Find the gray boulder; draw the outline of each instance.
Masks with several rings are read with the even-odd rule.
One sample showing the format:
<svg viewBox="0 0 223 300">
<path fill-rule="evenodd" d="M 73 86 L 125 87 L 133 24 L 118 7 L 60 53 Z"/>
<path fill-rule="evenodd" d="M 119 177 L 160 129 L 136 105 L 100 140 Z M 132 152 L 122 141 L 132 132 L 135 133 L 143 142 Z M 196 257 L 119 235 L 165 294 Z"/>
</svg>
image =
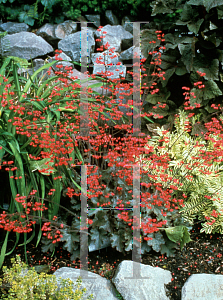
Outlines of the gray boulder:
<svg viewBox="0 0 223 300">
<path fill-rule="evenodd" d="M 54 50 L 51 45 L 46 42 L 43 38 L 38 36 L 33 33 L 29 32 L 23 32 L 21 33 L 17 33 L 9 35 L 7 35 L 3 38 L 2 39 L 2 55 L 3 57 L 10 56 L 14 56 L 25 59 L 29 60 L 35 58 L 39 56 L 45 55 L 54 51 Z"/>
<path fill-rule="evenodd" d="M 193 299 L 200 300 L 219 300 L 223 299 L 223 288 L 222 290 L 223 282 L 223 275 L 207 274 L 192 274 L 187 280 L 184 285 L 182 289 L 182 293 L 181 300 L 195 300 Z"/>
<path fill-rule="evenodd" d="M 58 43 L 58 49 L 61 50 L 73 60 L 73 61 L 80 62 L 80 54 L 81 50 L 80 49 L 80 45 L 81 31 L 79 31 L 77 32 L 69 35 L 63 39 Z M 89 57 L 91 57 L 91 55 L 94 51 L 95 45 L 95 41 L 93 35 L 93 31 L 89 30 L 88 33 L 88 43 Z M 86 28 L 83 30 L 87 30 Z M 91 61 L 90 59 L 89 64 Z"/>
<path fill-rule="evenodd" d="M 29 27 L 28 25 L 24 23 L 12 22 L 5 22 L 7 23 L 2 23 L 0 26 L 0 31 L 6 32 L 5 31 L 9 34 L 14 34 L 16 33 L 29 31 Z"/>
<path fill-rule="evenodd" d="M 137 268 L 140 267 L 140 273 L 141 278 L 133 278 L 133 261 L 123 261 L 118 267 L 115 275 L 112 279 L 112 281 L 116 287 L 116 288 L 125 300 L 166 300 L 170 299 L 166 295 L 165 285 L 171 282 L 172 277 L 170 272 L 162 269 L 158 267 L 154 267 L 147 265 L 141 264 L 134 262 Z"/>
</svg>

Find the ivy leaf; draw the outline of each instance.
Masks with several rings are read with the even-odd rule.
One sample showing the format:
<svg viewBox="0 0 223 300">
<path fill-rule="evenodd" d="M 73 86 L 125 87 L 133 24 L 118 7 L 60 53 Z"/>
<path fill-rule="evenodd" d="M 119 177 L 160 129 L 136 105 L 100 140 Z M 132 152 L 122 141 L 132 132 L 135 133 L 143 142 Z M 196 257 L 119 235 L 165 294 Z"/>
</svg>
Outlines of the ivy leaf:
<svg viewBox="0 0 223 300">
<path fill-rule="evenodd" d="M 52 241 L 45 237 L 44 236 L 41 240 L 42 244 L 44 244 L 46 245 L 42 245 L 41 249 L 43 253 L 49 252 L 47 251 L 53 252 L 55 248 L 56 247 L 60 244 L 57 242 L 54 244 L 53 245 Z"/>
<path fill-rule="evenodd" d="M 28 25 L 33 26 L 35 21 L 33 18 L 28 15 L 28 12 L 24 11 L 22 12 L 20 12 L 19 17 L 18 16 L 20 22 L 22 23 L 23 22 L 27 24 Z"/>
<path fill-rule="evenodd" d="M 132 233 L 132 229 L 128 227 L 127 230 L 126 232 L 125 230 L 124 236 L 126 241 L 125 244 L 126 245 L 125 250 L 125 251 L 129 252 L 128 251 L 132 250 L 132 238 L 133 240 Z"/>
<path fill-rule="evenodd" d="M 189 31 L 194 32 L 196 35 L 199 31 L 200 27 L 204 20 L 205 19 L 199 19 L 198 21 L 194 23 L 195 22 L 191 22 L 187 24 L 187 28 L 188 26 Z"/>
<path fill-rule="evenodd" d="M 148 94 L 148 95 L 145 100 L 146 101 L 152 104 L 157 104 L 158 102 L 163 103 L 165 103 L 167 99 L 168 99 L 171 94 L 171 92 L 167 92 L 169 93 L 164 94 L 166 95 L 162 94 Z"/>
<path fill-rule="evenodd" d="M 203 0 L 189 0 L 191 1 L 187 2 L 187 4 L 192 5 L 197 5 L 195 6 L 203 5 Z"/>
<path fill-rule="evenodd" d="M 155 16 L 157 14 L 169 14 L 174 13 L 172 12 L 174 11 L 167 6 L 167 1 L 165 0 L 155 0 L 157 1 L 153 1 L 150 5 L 152 8 L 152 12 L 151 16 Z"/>
<path fill-rule="evenodd" d="M 181 60 L 180 61 L 177 65 L 176 69 L 175 70 L 175 74 L 179 76 L 182 76 L 186 74 L 187 72 L 187 70 L 185 66 Z"/>
<path fill-rule="evenodd" d="M 149 52 L 155 48 L 153 47 L 159 46 L 160 44 L 160 40 L 157 40 L 157 33 L 154 32 L 157 30 L 153 29 L 143 29 L 145 30 L 141 30 L 141 52 L 147 59 L 148 57 L 148 52 Z M 150 42 L 152 41 L 156 41 L 156 43 L 154 44 Z"/>
<path fill-rule="evenodd" d="M 215 7 L 223 5 L 223 0 L 203 0 L 203 4 L 205 7 L 207 11 L 208 13 L 209 11 L 209 10 Z"/>
<path fill-rule="evenodd" d="M 168 82 L 171 77 L 175 72 L 176 68 L 175 67 L 167 70 L 166 70 L 164 75 L 165 79 L 166 80 L 162 80 L 162 86 L 165 87 L 168 83 Z"/>
<path fill-rule="evenodd" d="M 179 19 L 183 22 L 187 22 L 192 20 L 197 14 L 197 12 L 189 5 L 187 4 L 189 3 L 185 3 L 185 6 L 184 4 L 183 10 L 181 14 L 181 19 Z M 180 25 L 178 21 L 177 25 Z"/>
<path fill-rule="evenodd" d="M 77 233 L 74 232 L 70 233 L 67 232 L 67 228 L 60 230 L 63 237 L 61 238 L 61 242 L 65 242 L 65 245 L 64 243 L 63 248 L 67 250 L 70 254 L 71 253 L 78 248 L 80 239 L 80 238 L 79 234 L 77 237 Z"/>
<path fill-rule="evenodd" d="M 211 105 L 208 105 L 204 107 L 207 112 L 211 114 L 212 113 L 217 111 L 212 107 L 209 106 Z"/>
<path fill-rule="evenodd" d="M 41 0 L 42 5 L 48 8 L 49 9 L 57 2 L 54 0 Z"/>
<path fill-rule="evenodd" d="M 218 78 L 219 72 L 219 60 L 217 59 L 209 59 L 205 56 L 203 54 L 199 54 L 194 60 L 194 64 L 193 65 L 194 71 L 199 71 L 206 74 L 204 77 L 207 80 L 219 80 L 219 76 Z"/>
<path fill-rule="evenodd" d="M 216 98 L 214 97 L 220 96 L 222 95 L 222 91 L 220 90 L 218 86 L 213 80 L 210 80 L 205 83 L 205 87 L 203 91 L 203 98 L 204 100 L 211 99 Z"/>
<path fill-rule="evenodd" d="M 192 69 L 193 62 L 193 58 L 194 54 L 192 50 L 192 46 L 190 43 L 189 45 L 179 44 L 178 47 L 181 55 L 182 55 L 181 59 L 185 65 L 188 72 L 190 72 Z"/>
<path fill-rule="evenodd" d="M 154 115 L 152 116 L 156 119 L 160 117 L 158 116 L 162 116 L 164 117 L 168 115 L 168 111 L 167 111 L 169 108 L 168 104 L 167 106 L 166 104 L 165 108 L 161 108 L 159 107 L 155 109 L 150 110 L 152 111 Z"/>
<path fill-rule="evenodd" d="M 174 65 L 176 61 L 176 57 L 174 56 L 166 55 L 162 55 L 162 61 L 160 67 L 161 65 L 161 68 L 165 70 L 171 67 L 173 67 L 173 65 Z"/>
</svg>

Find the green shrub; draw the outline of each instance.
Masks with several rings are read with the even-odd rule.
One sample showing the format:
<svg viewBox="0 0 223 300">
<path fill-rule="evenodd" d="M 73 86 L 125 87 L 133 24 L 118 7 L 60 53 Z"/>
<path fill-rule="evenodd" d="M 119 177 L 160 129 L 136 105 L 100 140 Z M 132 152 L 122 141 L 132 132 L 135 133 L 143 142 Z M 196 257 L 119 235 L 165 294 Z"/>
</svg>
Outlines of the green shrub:
<svg viewBox="0 0 223 300">
<path fill-rule="evenodd" d="M 70 299 L 74 300 L 83 299 L 82 297 L 86 290 L 84 287 L 82 290 L 79 289 L 82 281 L 80 276 L 76 282 L 77 289 L 73 292 L 73 282 L 69 279 L 60 279 L 60 289 L 56 291 L 57 287 L 57 283 L 55 275 L 48 275 L 43 273 L 37 274 L 33 267 L 27 270 L 27 265 L 21 261 L 20 256 L 16 255 L 16 263 L 14 257 L 11 260 L 13 267 L 9 269 L 5 266 L 3 268 L 4 275 L 4 279 L 10 287 L 8 293 L 2 295 L 2 299 L 27 300 L 25 299 L 35 300 L 39 299 L 60 300 Z M 91 295 L 86 299 L 93 299 L 93 295 Z M 24 274 L 26 272 L 25 276 L 21 276 L 21 272 Z M 0 283 L 2 286 L 2 281 L 0 278 Z"/>
</svg>

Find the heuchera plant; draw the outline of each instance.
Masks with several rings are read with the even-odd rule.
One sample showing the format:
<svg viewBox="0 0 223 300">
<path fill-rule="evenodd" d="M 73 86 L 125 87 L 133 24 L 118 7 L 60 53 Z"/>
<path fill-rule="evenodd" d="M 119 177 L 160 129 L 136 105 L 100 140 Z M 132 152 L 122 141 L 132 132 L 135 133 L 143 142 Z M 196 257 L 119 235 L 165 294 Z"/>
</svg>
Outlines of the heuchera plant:
<svg viewBox="0 0 223 300">
<path fill-rule="evenodd" d="M 141 226 L 143 238 L 142 245 L 142 253 L 150 251 L 151 247 L 156 251 L 169 254 L 168 245 L 173 248 L 175 242 L 181 242 L 181 246 L 190 240 L 186 235 L 185 228 L 186 224 L 183 219 L 179 217 L 178 211 L 184 202 L 184 197 L 172 198 L 172 190 L 177 190 L 179 182 L 172 177 L 165 174 L 169 159 L 167 154 L 161 155 L 155 155 L 153 147 L 146 148 L 148 141 L 151 137 L 142 133 L 140 137 L 132 137 L 132 121 L 117 123 L 114 128 L 126 131 L 125 137 L 114 138 L 108 130 L 106 110 L 116 124 L 123 115 L 112 95 L 107 103 L 104 96 L 93 99 L 89 96 L 92 92 L 91 87 L 87 90 L 89 99 L 90 133 L 97 136 L 82 137 L 78 132 L 80 122 L 79 95 L 83 92 L 78 90 L 81 86 L 77 84 L 76 78 L 67 76 L 70 71 L 67 67 L 67 74 L 62 72 L 55 72 L 60 79 L 52 86 L 53 79 L 49 79 L 35 91 L 31 98 L 27 96 L 32 80 L 28 80 L 23 90 L 20 89 L 18 76 L 14 84 L 17 89 L 18 96 L 11 89 L 15 87 L 3 75 L 1 78 L 2 90 L 1 113 L 5 114 L 6 126 L 10 131 L 10 136 L 19 138 L 20 146 L 16 140 L 3 142 L 0 149 L 5 152 L 0 156 L 2 161 L 1 167 L 9 172 L 13 204 L 10 208 L 11 214 L 4 211 L 1 215 L 0 227 L 10 232 L 25 233 L 24 245 L 28 242 L 25 235 L 37 224 L 42 224 L 38 237 L 38 243 L 42 233 L 49 241 L 44 250 L 53 250 L 60 241 L 66 241 L 65 249 L 73 253 L 72 259 L 78 257 L 80 222 L 80 215 L 69 212 L 74 217 L 70 226 L 60 219 L 59 210 L 62 190 L 71 200 L 72 208 L 80 211 L 80 175 L 80 165 L 88 165 L 88 196 L 89 206 L 93 209 L 88 213 L 89 219 L 85 229 L 90 228 L 90 240 L 97 240 L 100 235 L 101 240 L 109 234 L 113 247 L 120 251 L 130 251 L 132 247 L 132 230 L 140 226 L 140 220 L 133 220 L 132 203 L 132 173 L 133 165 L 137 163 L 136 157 L 143 154 L 150 155 L 151 163 L 150 168 L 157 171 L 163 182 L 171 180 L 172 184 L 167 188 L 158 180 L 158 176 L 146 171 L 141 168 L 141 202 L 142 222 Z M 159 67 L 163 45 L 149 53 L 154 57 L 153 66 L 153 75 L 156 80 L 165 80 L 164 73 Z M 166 240 L 159 230 L 168 223 L 168 218 L 174 222 L 177 226 L 178 240 L 169 233 L 169 237 L 173 241 Z M 131 84 L 119 84 L 117 78 L 111 82 L 107 79 L 114 93 L 120 85 L 132 91 Z M 89 164 L 87 153 L 92 155 L 93 161 L 101 159 L 106 166 L 100 170 L 94 163 Z M 214 151 L 206 157 L 209 163 L 215 158 L 216 149 L 221 149 L 221 140 L 217 140 Z M 187 92 L 185 100 L 186 110 L 193 110 L 195 106 L 189 106 L 190 98 L 194 96 Z M 153 94 L 159 92 L 154 82 L 149 82 L 149 86 L 145 87 Z M 1 253 L 1 266 L 4 259 L 7 243 L 7 235 Z M 20 150 L 25 146 L 32 148 L 28 156 Z M 157 37 L 163 44 L 165 40 L 161 31 L 157 31 Z M 204 88 L 202 73 L 197 84 L 198 88 Z M 140 115 L 148 120 L 154 114 L 144 112 Z M 119 106 L 133 107 L 133 101 L 131 100 L 125 105 L 120 102 Z M 14 160 L 3 159 L 5 153 L 11 154 Z M 96 123 L 99 118 L 105 123 L 102 127 Z M 22 163 L 20 157 L 25 157 L 26 167 Z M 39 172 L 41 176 L 34 177 L 33 172 Z M 43 213 L 48 209 L 48 220 Z M 6 129 L 2 121 L 1 130 Z M 25 173 L 24 168 L 28 168 L 29 172 Z M 12 150 L 7 149 L 6 142 Z M 27 187 L 27 179 L 31 179 Z M 156 119 L 162 117 L 157 114 Z M 157 107 L 164 106 L 158 103 Z M 164 137 L 162 141 L 168 142 Z M 106 72 L 102 77 L 107 77 Z M 111 181 L 110 185 L 105 180 Z M 45 201 L 50 204 L 45 206 Z M 150 42 L 156 44 L 155 40 Z M 32 79 L 36 76 L 34 72 Z M 22 141 L 24 145 L 20 147 Z M 132 111 L 129 116 L 133 115 Z"/>
</svg>

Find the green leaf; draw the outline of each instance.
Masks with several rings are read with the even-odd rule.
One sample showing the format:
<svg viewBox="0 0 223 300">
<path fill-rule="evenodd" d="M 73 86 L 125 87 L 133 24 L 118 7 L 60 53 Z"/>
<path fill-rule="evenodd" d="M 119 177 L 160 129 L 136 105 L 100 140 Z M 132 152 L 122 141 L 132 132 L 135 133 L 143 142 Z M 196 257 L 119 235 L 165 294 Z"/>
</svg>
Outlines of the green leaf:
<svg viewBox="0 0 223 300">
<path fill-rule="evenodd" d="M 109 238 L 107 235 L 107 233 L 104 229 L 92 228 L 90 231 L 91 240 L 90 244 L 92 247 L 92 245 L 97 249 L 99 249 L 104 246 Z"/>
<path fill-rule="evenodd" d="M 187 227 L 183 226 L 178 226 L 174 227 L 164 228 L 168 238 L 173 242 L 177 243 L 180 242 L 180 245 L 182 251 L 184 245 L 189 242 L 191 241 L 190 236 L 188 232 Z"/>
<path fill-rule="evenodd" d="M 213 80 L 208 80 L 210 81 L 205 82 L 205 87 L 203 91 L 203 99 L 205 100 L 209 99 L 213 99 L 214 98 L 222 95 L 222 91 L 220 90 L 218 86 Z"/>
<path fill-rule="evenodd" d="M 187 2 L 187 4 L 194 5 L 196 6 L 203 5 L 203 0 L 189 0 L 191 1 Z"/>
<path fill-rule="evenodd" d="M 182 62 L 181 60 L 177 65 L 176 70 L 175 68 L 175 73 L 176 75 L 181 76 L 185 75 L 187 72 L 187 70 L 185 66 Z"/>
<path fill-rule="evenodd" d="M 201 54 L 198 54 L 196 58 L 194 59 L 193 68 L 195 72 L 198 71 L 207 74 L 203 77 L 207 80 L 219 80 L 219 61 L 218 59 L 214 59 L 208 58 L 208 57 Z"/>
<path fill-rule="evenodd" d="M 50 67 L 54 64 L 58 62 L 56 61 L 52 61 L 54 62 L 51 62 L 41 67 L 37 70 L 35 71 L 31 77 L 32 78 L 29 78 L 22 92 L 23 92 L 23 95 L 22 94 L 19 100 L 21 103 L 23 99 L 24 101 L 23 96 L 24 94 L 28 92 L 28 91 L 31 87 L 33 84 L 32 82 L 36 81 L 35 80 L 35 79 L 39 73 L 45 69 L 49 68 Z"/>
<path fill-rule="evenodd" d="M 194 19 L 193 18 L 197 15 L 197 11 L 189 5 L 187 4 L 189 3 L 185 3 L 185 6 L 184 4 L 183 10 L 181 14 L 181 19 L 179 20 L 183 23 L 181 24 L 178 20 L 176 24 L 178 25 L 187 25 L 188 22 L 192 22 L 190 21 Z"/>
<path fill-rule="evenodd" d="M 152 12 L 151 16 L 156 16 L 158 14 L 169 14 L 173 13 L 173 10 L 168 7 L 168 2 L 165 0 L 155 0 L 157 1 L 153 1 L 150 5 L 152 8 Z"/>
<path fill-rule="evenodd" d="M 170 240 L 166 240 L 164 245 L 163 243 L 161 246 L 161 254 L 166 254 L 168 258 L 169 257 L 174 257 L 175 255 L 175 249 L 177 249 L 177 247 L 176 243 L 175 243 Z"/>
<path fill-rule="evenodd" d="M 162 234 L 159 232 L 154 233 L 156 234 L 152 233 L 154 234 L 149 234 L 146 236 L 151 237 L 152 237 L 152 240 L 147 240 L 147 244 L 148 246 L 152 246 L 153 250 L 157 252 L 159 252 L 161 249 L 161 245 L 166 243 L 165 242 L 165 241 Z"/>
<path fill-rule="evenodd" d="M 50 162 L 50 158 L 45 158 L 41 160 L 35 160 L 33 161 L 29 159 L 30 168 L 32 172 L 33 172 L 37 170 L 41 171 L 41 174 L 46 175 L 50 175 L 49 171 L 53 171 L 54 174 L 56 171 L 56 169 L 55 168 L 51 169 L 48 171 L 44 171 L 44 172 L 41 170 L 46 169 L 49 167 L 53 167 L 54 165 L 54 163 L 52 162 Z"/>
<path fill-rule="evenodd" d="M 145 100 L 145 101 L 155 105 L 159 102 L 161 103 L 165 103 L 165 102 L 169 97 L 171 93 L 170 92 L 165 95 L 155 94 L 150 95 L 152 94 L 148 94 L 148 95 Z"/>
<path fill-rule="evenodd" d="M 9 231 L 7 231 L 6 234 L 6 236 L 2 247 L 1 248 L 0 263 L 0 268 L 1 268 L 4 262 L 6 250 L 7 248 L 8 239 Z"/>
<path fill-rule="evenodd" d="M 56 3 L 55 0 L 41 0 L 42 5 L 48 8 L 49 9 Z"/>
<path fill-rule="evenodd" d="M 217 9 L 218 15 L 218 19 L 220 19 L 218 20 L 223 19 L 223 7 L 218 7 Z"/>
<path fill-rule="evenodd" d="M 180 242 L 181 251 L 183 248 L 185 244 L 186 246 L 186 243 L 188 243 L 193 240 L 190 239 L 190 235 L 186 227 L 184 227 L 183 236 L 181 241 Z"/>
<path fill-rule="evenodd" d="M 164 228 L 164 229 L 166 233 L 168 238 L 172 241 L 176 243 L 181 241 L 183 236 L 183 231 L 184 231 L 183 227 L 185 226 L 178 226 L 174 227 Z"/>
<path fill-rule="evenodd" d="M 196 34 L 199 32 L 201 24 L 203 23 L 204 19 L 199 19 L 198 21 L 194 23 L 192 20 L 191 22 L 187 24 L 187 26 L 189 30 L 190 31 L 195 33 Z"/>
<path fill-rule="evenodd" d="M 123 250 L 123 241 L 120 234 L 121 232 L 121 230 L 119 230 L 119 234 L 112 233 L 110 238 L 112 247 L 117 249 L 117 251 L 122 252 Z"/>
<path fill-rule="evenodd" d="M 165 79 L 166 80 L 162 80 L 162 86 L 165 87 L 168 83 L 168 82 L 171 77 L 175 72 L 176 68 L 175 67 L 167 70 L 166 70 L 164 75 Z"/>
<path fill-rule="evenodd" d="M 174 66 L 175 63 L 176 65 L 176 57 L 174 56 L 166 55 L 162 55 L 162 61 L 160 67 L 161 65 L 161 68 L 165 70 L 170 68 Z"/>
<path fill-rule="evenodd" d="M 203 4 L 205 7 L 207 11 L 208 13 L 209 11 L 209 10 L 215 7 L 217 7 L 223 5 L 223 0 L 203 0 Z"/>
<path fill-rule="evenodd" d="M 22 23 L 23 22 L 27 24 L 28 25 L 33 26 L 35 21 L 33 18 L 28 15 L 28 12 L 24 11 L 22 12 L 20 12 L 19 17 L 19 21 Z"/>
<path fill-rule="evenodd" d="M 189 45 L 179 44 L 178 47 L 181 55 L 182 55 L 181 59 L 184 64 L 185 65 L 188 72 L 190 72 L 192 69 L 193 62 L 193 58 L 194 54 L 192 50 L 192 46 L 190 43 Z"/>
</svg>

